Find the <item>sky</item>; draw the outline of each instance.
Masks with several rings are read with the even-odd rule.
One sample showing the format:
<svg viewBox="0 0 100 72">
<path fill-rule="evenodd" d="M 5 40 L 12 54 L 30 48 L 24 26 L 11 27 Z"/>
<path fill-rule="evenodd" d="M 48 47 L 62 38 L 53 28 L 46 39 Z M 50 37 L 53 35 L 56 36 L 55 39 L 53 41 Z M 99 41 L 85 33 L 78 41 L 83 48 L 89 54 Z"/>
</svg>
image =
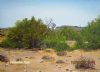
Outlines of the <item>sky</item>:
<svg viewBox="0 0 100 72">
<path fill-rule="evenodd" d="M 46 21 L 47 20 L 52 19 L 54 23 L 58 26 L 64 25 L 81 26 L 86 26 L 88 23 L 89 22 L 94 19 L 100 15 L 100 0 L 0 0 L 0 26 L 1 28 L 10 27 L 14 26 L 16 21 L 18 20 L 22 20 L 24 18 L 31 18 L 33 15 L 36 19 L 41 18 L 45 23 Z"/>
</svg>

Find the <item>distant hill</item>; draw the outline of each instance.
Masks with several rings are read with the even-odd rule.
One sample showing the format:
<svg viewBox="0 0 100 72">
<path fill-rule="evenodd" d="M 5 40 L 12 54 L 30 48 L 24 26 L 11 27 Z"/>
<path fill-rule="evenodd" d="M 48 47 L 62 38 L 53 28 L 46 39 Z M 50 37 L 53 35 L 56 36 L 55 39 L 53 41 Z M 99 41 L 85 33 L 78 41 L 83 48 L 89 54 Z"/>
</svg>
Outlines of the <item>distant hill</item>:
<svg viewBox="0 0 100 72">
<path fill-rule="evenodd" d="M 77 30 L 75 31 L 80 31 L 85 27 L 74 26 L 70 26 L 64 25 L 62 26 L 56 27 L 56 29 L 67 28 L 71 28 Z"/>
</svg>

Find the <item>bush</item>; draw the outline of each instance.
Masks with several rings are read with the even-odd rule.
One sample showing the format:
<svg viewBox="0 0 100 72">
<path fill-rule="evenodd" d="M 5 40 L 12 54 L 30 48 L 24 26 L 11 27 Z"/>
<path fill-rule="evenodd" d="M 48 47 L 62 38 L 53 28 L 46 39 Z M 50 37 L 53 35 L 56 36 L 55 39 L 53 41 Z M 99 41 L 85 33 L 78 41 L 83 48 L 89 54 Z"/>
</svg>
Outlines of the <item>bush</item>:
<svg viewBox="0 0 100 72">
<path fill-rule="evenodd" d="M 74 44 L 73 50 L 76 49 L 83 49 L 85 46 L 86 45 L 82 42 L 76 41 L 75 46 Z"/>
<path fill-rule="evenodd" d="M 0 45 L 2 47 L 7 47 L 16 48 L 17 47 L 15 43 L 8 39 L 4 40 Z"/>
<path fill-rule="evenodd" d="M 96 49 L 100 48 L 100 17 L 97 18 L 89 23 L 87 27 L 85 27 L 82 31 L 82 35 L 84 39 L 84 41 L 87 41 L 89 43 L 84 47 L 87 49 Z"/>
<path fill-rule="evenodd" d="M 55 49 L 55 51 L 59 52 L 60 51 L 64 51 L 68 49 L 68 45 L 65 43 L 66 39 L 67 38 L 58 31 L 59 30 L 55 30 L 53 31 L 46 36 L 43 41 L 43 42 L 46 47 L 47 48 L 51 48 Z"/>
<path fill-rule="evenodd" d="M 79 69 L 83 69 L 94 68 L 95 66 L 95 60 L 89 57 L 84 56 L 80 56 L 77 60 L 73 61 L 72 60 L 72 64 L 76 65 L 75 66 L 75 68 Z"/>
<path fill-rule="evenodd" d="M 41 42 L 45 36 L 44 34 L 47 29 L 47 26 L 43 23 L 41 19 L 36 20 L 33 16 L 29 21 L 27 18 L 26 18 L 21 21 L 17 21 L 15 26 L 10 28 L 9 29 L 8 33 L 7 34 L 7 38 L 2 42 L 2 46 L 5 47 L 20 48 L 39 48 L 41 43 Z"/>
<path fill-rule="evenodd" d="M 69 46 L 65 43 L 57 43 L 57 45 L 56 43 L 54 47 L 55 51 L 60 52 L 68 50 Z"/>
<path fill-rule="evenodd" d="M 68 49 L 68 45 L 65 43 L 66 39 L 65 36 L 64 36 L 57 32 L 58 33 L 54 33 L 52 34 L 47 36 L 44 40 L 44 44 L 45 44 L 47 48 L 52 48 L 56 51 L 59 52 L 60 51 L 64 51 Z"/>
</svg>

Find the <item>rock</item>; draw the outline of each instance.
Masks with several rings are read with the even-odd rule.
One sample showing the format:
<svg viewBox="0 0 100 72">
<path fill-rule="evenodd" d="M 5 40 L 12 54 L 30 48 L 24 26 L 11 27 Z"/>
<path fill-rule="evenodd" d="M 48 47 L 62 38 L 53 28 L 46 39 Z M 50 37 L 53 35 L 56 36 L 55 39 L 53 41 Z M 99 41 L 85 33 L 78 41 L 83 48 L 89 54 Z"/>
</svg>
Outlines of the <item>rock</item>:
<svg viewBox="0 0 100 72">
<path fill-rule="evenodd" d="M 48 56 L 43 56 L 42 59 L 45 60 L 51 60 L 55 58 L 50 56 L 46 55 Z"/>
<path fill-rule="evenodd" d="M 49 52 L 54 52 L 54 50 L 52 49 L 47 49 L 44 51 L 51 53 Z"/>
<path fill-rule="evenodd" d="M 72 72 L 72 70 L 69 71 Z"/>
<path fill-rule="evenodd" d="M 63 67 L 59 67 L 57 68 L 61 68 Z"/>
<path fill-rule="evenodd" d="M 58 52 L 57 55 L 60 56 L 66 56 L 68 54 L 65 52 Z"/>
<path fill-rule="evenodd" d="M 27 58 L 29 57 L 24 57 Z"/>
<path fill-rule="evenodd" d="M 45 62 L 43 61 L 39 62 L 41 63 Z"/>
<path fill-rule="evenodd" d="M 21 58 L 17 58 L 16 61 L 23 61 L 23 59 Z"/>
<path fill-rule="evenodd" d="M 34 59 L 34 57 L 29 57 L 29 59 Z"/>
<path fill-rule="evenodd" d="M 58 66 L 57 64 L 56 66 Z"/>
<path fill-rule="evenodd" d="M 0 54 L 0 61 L 3 62 L 9 62 L 9 61 L 8 57 Z"/>
<path fill-rule="evenodd" d="M 66 56 L 69 57 L 73 57 L 71 56 Z"/>
<path fill-rule="evenodd" d="M 66 69 L 66 71 L 69 71 L 69 69 Z"/>
<path fill-rule="evenodd" d="M 59 60 L 55 62 L 58 63 L 60 64 L 61 63 L 66 63 L 62 60 Z"/>
<path fill-rule="evenodd" d="M 100 58 L 98 58 L 99 59 L 100 61 Z"/>
</svg>

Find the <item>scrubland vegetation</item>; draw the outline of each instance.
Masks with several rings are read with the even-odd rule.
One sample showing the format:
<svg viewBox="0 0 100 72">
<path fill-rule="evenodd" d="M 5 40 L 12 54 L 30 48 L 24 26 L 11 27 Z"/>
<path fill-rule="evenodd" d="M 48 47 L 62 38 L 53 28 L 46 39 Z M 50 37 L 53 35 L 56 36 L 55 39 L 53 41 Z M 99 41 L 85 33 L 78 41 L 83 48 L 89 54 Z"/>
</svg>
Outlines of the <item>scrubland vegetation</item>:
<svg viewBox="0 0 100 72">
<path fill-rule="evenodd" d="M 95 49 L 99 49 L 100 47 L 100 17 L 99 17 L 94 20 L 90 21 L 86 27 L 82 27 L 81 29 L 76 29 L 70 26 L 66 26 L 56 27 L 56 24 L 51 20 L 50 19 L 46 25 L 41 19 L 35 19 L 35 17 L 33 17 L 30 19 L 26 18 L 22 20 L 18 20 L 15 24 L 15 26 L 9 28 L 3 32 L 1 29 L 0 36 L 5 36 L 5 40 L 4 38 L 3 40 L 0 44 L 1 47 L 17 48 L 22 49 L 20 48 L 27 49 L 32 49 L 36 48 L 39 49 L 52 48 L 56 50 L 57 51 L 73 50 L 78 49 L 84 49 L 88 50 Z M 75 42 L 73 46 L 69 46 L 67 42 L 66 44 L 66 41 L 75 41 Z M 5 32 L 6 31 L 8 32 Z"/>
<path fill-rule="evenodd" d="M 97 18 L 88 23 L 89 24 L 85 27 L 69 26 L 64 26 L 56 27 L 56 25 L 51 19 L 47 21 L 49 22 L 45 23 L 40 19 L 35 19 L 35 17 L 33 17 L 30 19 L 26 18 L 22 20 L 18 20 L 15 24 L 15 26 L 8 28 L 1 28 L 0 31 L 0 52 L 6 52 L 7 54 L 6 56 L 2 54 L 0 54 L 0 61 L 5 63 L 9 62 L 9 63 L 15 59 L 16 62 L 23 61 L 27 61 L 32 63 L 30 64 L 29 64 L 28 68 L 26 67 L 24 68 L 25 65 L 22 64 L 22 66 L 20 65 L 15 64 L 15 65 L 8 64 L 7 66 L 9 70 L 7 70 L 9 72 L 14 72 L 19 71 L 19 72 L 25 69 L 26 71 L 33 72 L 31 71 L 38 72 L 53 72 L 61 70 L 61 72 L 69 72 L 74 71 L 74 69 L 75 68 L 78 69 L 94 69 L 94 72 L 99 69 L 100 65 L 99 62 L 100 58 L 98 57 L 100 56 L 99 54 L 100 50 L 96 50 L 99 49 L 100 49 L 100 17 Z M 6 72 L 6 68 L 0 68 L 0 72 Z M 94 56 L 92 59 L 91 56 L 85 55 L 84 55 L 85 54 L 90 54 Z M 93 50 L 90 52 L 86 52 L 83 50 Z M 3 64 L 4 63 L 0 63 L 0 66 L 6 66 L 1 64 Z M 32 51 L 35 50 L 36 52 Z M 73 65 L 75 67 L 73 68 Z M 78 72 L 77 69 L 76 72 Z M 81 51 L 82 49 L 82 53 Z M 97 67 L 98 69 L 96 69 Z M 80 50 L 77 50 L 78 49 Z M 38 50 L 40 51 L 37 51 Z M 75 51 L 72 51 L 73 50 Z M 46 66 L 47 65 L 49 66 Z M 56 69 L 53 69 L 54 68 Z"/>
</svg>

